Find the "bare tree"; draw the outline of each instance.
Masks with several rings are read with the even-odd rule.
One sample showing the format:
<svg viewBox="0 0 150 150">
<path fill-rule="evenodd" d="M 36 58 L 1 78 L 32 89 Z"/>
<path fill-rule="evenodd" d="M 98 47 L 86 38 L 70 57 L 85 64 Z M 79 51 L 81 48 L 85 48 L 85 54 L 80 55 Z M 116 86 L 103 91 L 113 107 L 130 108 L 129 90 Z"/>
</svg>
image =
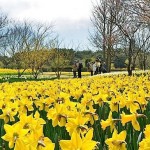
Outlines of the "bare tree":
<svg viewBox="0 0 150 150">
<path fill-rule="evenodd" d="M 96 3 L 97 4 L 93 6 L 92 17 L 91 19 L 93 26 L 94 29 L 93 30 L 90 34 L 90 40 L 93 45 L 94 46 L 98 48 L 99 50 L 103 50 L 103 59 L 106 60 L 106 33 L 107 17 L 107 12 L 108 14 L 107 7 L 107 1 L 100 1 Z"/>
<path fill-rule="evenodd" d="M 94 46 L 103 51 L 103 60 L 106 61 L 107 69 L 109 73 L 111 69 L 111 64 L 112 58 L 114 54 L 114 47 L 119 41 L 120 36 L 114 20 L 114 15 L 113 17 L 114 13 L 117 19 L 119 16 L 120 10 L 121 12 L 120 7 L 116 7 L 118 6 L 118 1 L 116 0 L 101 0 L 97 1 L 96 5 L 93 6 L 93 10 L 92 14 L 93 16 L 91 20 L 93 24 L 94 29 L 95 30 L 91 32 L 90 37 L 91 42 L 95 45 Z"/>
<path fill-rule="evenodd" d="M 55 73 L 57 78 L 60 79 L 60 78 L 65 67 L 72 65 L 75 59 L 75 52 L 72 48 L 68 48 L 73 46 L 74 45 L 68 46 L 70 45 L 64 45 L 63 40 L 60 40 L 58 35 L 57 35 L 53 42 L 52 42 L 50 46 L 51 50 L 50 53 L 51 51 L 51 59 L 49 59 L 49 64 L 50 64 L 52 69 Z M 76 50 L 80 47 L 79 46 L 78 44 L 77 47 L 73 48 Z M 71 69 L 70 67 L 70 71 L 72 71 Z"/>
<path fill-rule="evenodd" d="M 0 11 L 0 54 L 3 58 L 4 67 L 8 67 L 7 66 L 9 63 L 10 62 L 7 56 L 8 56 L 7 53 L 6 48 L 8 44 L 7 41 L 7 39 L 9 31 L 10 19 L 7 17 L 9 16 L 1 12 L 1 9 Z"/>
<path fill-rule="evenodd" d="M 138 16 L 136 17 L 139 17 L 140 21 L 146 25 L 150 26 L 150 1 L 148 0 L 132 0 L 130 1 L 130 5 L 131 7 L 129 8 L 129 12 L 130 11 Z"/>
<path fill-rule="evenodd" d="M 128 62 L 127 67 L 128 74 L 129 76 L 132 75 L 132 71 L 135 67 L 135 60 L 137 56 L 138 52 L 135 47 L 136 33 L 140 31 L 139 30 L 141 26 L 142 25 L 137 16 L 137 15 L 130 11 L 128 11 L 130 8 L 130 3 L 127 1 L 120 3 L 119 4 L 121 8 L 121 13 L 122 17 L 121 18 L 116 17 L 116 14 L 113 14 L 113 15 L 115 22 L 115 23 L 120 31 L 120 34 L 121 32 L 123 38 L 121 39 L 125 40 L 127 53 Z"/>
<path fill-rule="evenodd" d="M 29 52 L 28 58 L 29 66 L 32 70 L 32 73 L 35 78 L 37 78 L 39 73 L 42 68 L 43 65 L 48 61 L 50 54 L 48 51 L 47 43 L 49 42 L 51 43 L 53 38 L 55 38 L 52 36 L 53 32 L 53 26 L 51 25 L 39 24 L 35 24 L 31 26 L 32 35 L 30 36 L 30 40 L 26 39 L 24 39 L 25 46 L 25 50 L 28 52 Z"/>
<path fill-rule="evenodd" d="M 15 23 L 15 21 L 10 29 L 10 32 L 8 38 L 7 37 L 8 44 L 6 50 L 9 56 L 12 57 L 12 62 L 16 63 L 15 64 L 15 66 L 18 71 L 18 77 L 22 77 L 21 76 L 29 66 L 28 65 L 27 61 L 28 59 L 26 55 L 22 56 L 21 57 L 21 53 L 27 50 L 26 47 L 26 43 L 31 40 L 30 38 L 32 34 L 31 27 L 31 25 L 26 22 L 22 23 Z M 22 71 L 20 70 L 23 69 Z"/>
<path fill-rule="evenodd" d="M 138 38 L 138 34 L 141 34 L 142 30 L 146 27 L 148 32 L 149 32 L 149 11 L 150 11 L 149 7 L 150 3 L 146 0 L 104 0 L 100 0 L 94 5 L 92 22 L 94 27 L 94 31 L 93 32 L 90 36 L 92 43 L 101 50 L 103 51 L 103 56 L 106 61 L 106 63 L 108 67 L 108 71 L 110 71 L 110 66 L 112 57 L 116 55 L 116 52 L 114 46 L 124 48 L 125 54 L 127 55 L 128 61 L 127 66 L 128 74 L 132 76 L 132 71 L 135 67 L 135 63 L 137 58 L 139 55 L 141 50 L 145 45 L 147 46 L 150 44 L 145 44 L 149 42 L 149 38 L 144 38 L 143 43 L 143 45 L 141 41 L 139 44 L 137 40 Z"/>
<path fill-rule="evenodd" d="M 38 75 L 42 67 L 47 60 L 48 60 L 49 54 L 47 47 L 47 44 L 52 37 L 53 29 L 52 25 L 40 24 L 34 24 L 26 21 L 22 23 L 14 23 L 12 29 L 11 27 L 10 34 L 8 40 L 9 46 L 8 44 L 7 51 L 12 58 L 16 65 L 16 67 L 18 70 L 18 77 L 20 77 L 28 67 L 32 69 L 32 73 L 35 79 Z M 23 69 L 23 70 L 21 73 L 20 70 Z"/>
<path fill-rule="evenodd" d="M 51 66 L 53 67 L 57 78 L 59 79 L 61 75 L 63 66 L 64 66 L 64 62 L 62 61 L 64 61 L 63 57 L 64 59 L 64 55 L 60 48 L 60 47 L 62 43 L 62 41 L 60 41 L 58 35 L 57 37 L 51 46 L 52 46 L 52 55 Z"/>
<path fill-rule="evenodd" d="M 4 14 L 0 11 L 0 45 L 3 43 L 8 34 L 8 30 L 9 32 L 8 28 L 9 22 L 8 16 Z"/>
<path fill-rule="evenodd" d="M 146 69 L 148 65 L 147 66 L 147 61 L 150 50 L 150 41 L 149 43 L 150 37 L 150 32 L 148 28 L 145 28 L 143 29 L 139 32 L 138 33 L 136 39 L 136 46 L 138 50 L 139 54 L 138 54 L 140 69 L 146 70 Z"/>
</svg>

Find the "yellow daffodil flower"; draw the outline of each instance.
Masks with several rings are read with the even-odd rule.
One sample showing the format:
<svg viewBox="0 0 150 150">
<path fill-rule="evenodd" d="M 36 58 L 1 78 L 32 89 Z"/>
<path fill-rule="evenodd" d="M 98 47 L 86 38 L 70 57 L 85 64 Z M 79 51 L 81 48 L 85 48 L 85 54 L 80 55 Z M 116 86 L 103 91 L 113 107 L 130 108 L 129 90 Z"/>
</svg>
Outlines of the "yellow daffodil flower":
<svg viewBox="0 0 150 150">
<path fill-rule="evenodd" d="M 26 137 L 24 140 L 26 144 L 26 145 L 29 149 L 30 150 L 54 150 L 55 144 L 53 143 L 52 142 L 48 137 L 44 137 L 43 132 L 43 126 L 39 126 L 36 131 L 35 129 L 34 132 L 30 132 Z"/>
<path fill-rule="evenodd" d="M 17 123 L 13 125 L 12 126 L 7 124 L 4 125 L 4 130 L 5 128 L 6 133 L 3 137 L 2 135 L 2 139 L 9 142 L 9 148 L 13 148 L 15 143 L 18 141 L 18 142 L 23 144 L 24 138 L 27 134 L 29 130 L 20 128 L 21 127 L 19 123 Z"/>
<path fill-rule="evenodd" d="M 93 129 L 90 129 L 86 135 L 84 136 L 86 137 L 81 138 L 79 133 L 75 132 L 74 131 L 71 137 L 71 140 L 61 140 L 59 143 L 62 150 L 93 150 L 97 148 L 95 148 L 97 143 L 97 142 L 92 140 L 93 134 Z"/>
<path fill-rule="evenodd" d="M 18 110 L 18 103 L 15 104 L 15 103 L 8 102 L 10 103 L 6 104 L 5 109 L 3 106 L 2 113 L 0 116 L 0 119 L 3 119 L 5 123 L 8 123 L 10 120 L 10 122 L 15 121 L 14 115 L 15 116 L 17 114 Z"/>
<path fill-rule="evenodd" d="M 109 150 L 126 150 L 126 141 L 125 143 L 126 135 L 126 131 L 122 131 L 121 133 L 117 134 L 117 130 L 114 130 L 112 137 L 112 138 L 107 139 L 105 142 L 108 146 Z"/>
<path fill-rule="evenodd" d="M 120 121 L 117 119 L 113 119 L 112 116 L 112 112 L 110 112 L 109 115 L 108 119 L 104 121 L 104 120 L 101 121 L 101 125 L 103 130 L 107 129 L 105 128 L 109 126 L 110 126 L 111 133 L 113 130 L 114 130 L 116 121 Z"/>
<path fill-rule="evenodd" d="M 67 118 L 66 113 L 65 115 L 65 111 L 64 104 L 57 104 L 56 102 L 55 108 L 52 108 L 49 110 L 47 115 L 48 119 L 52 119 L 52 123 L 53 127 L 57 126 L 57 125 L 61 126 L 65 126 Z"/>
<path fill-rule="evenodd" d="M 82 133 L 86 133 L 88 129 L 87 125 L 85 125 L 88 121 L 89 120 L 86 116 L 85 118 L 81 113 L 77 113 L 79 114 L 75 117 L 77 118 L 68 118 L 68 123 L 66 125 L 66 129 L 69 133 L 70 137 L 71 136 L 73 132 Z"/>
<path fill-rule="evenodd" d="M 123 127 L 126 123 L 131 122 L 134 129 L 138 131 L 140 131 L 140 126 L 137 120 L 138 117 L 145 117 L 145 115 L 141 114 L 137 114 L 135 113 L 127 115 L 125 113 L 121 114 L 121 120 Z"/>
<path fill-rule="evenodd" d="M 98 114 L 94 112 L 97 110 L 93 108 L 93 106 L 92 106 L 90 107 L 89 108 L 89 109 L 84 112 L 84 115 L 89 118 L 90 124 L 93 125 L 95 121 L 97 121 L 99 118 Z"/>
<path fill-rule="evenodd" d="M 144 133 L 145 137 L 139 144 L 139 150 L 150 150 L 150 125 L 146 125 L 146 127 Z"/>
</svg>

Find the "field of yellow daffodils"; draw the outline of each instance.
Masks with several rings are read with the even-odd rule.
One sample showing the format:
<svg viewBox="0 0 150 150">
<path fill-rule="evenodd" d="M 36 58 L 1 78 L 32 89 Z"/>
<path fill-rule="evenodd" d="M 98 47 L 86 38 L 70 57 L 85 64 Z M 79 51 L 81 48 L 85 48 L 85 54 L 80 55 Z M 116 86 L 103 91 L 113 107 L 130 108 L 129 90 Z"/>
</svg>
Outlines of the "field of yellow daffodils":
<svg viewBox="0 0 150 150">
<path fill-rule="evenodd" d="M 0 68 L 0 75 L 14 75 L 18 74 L 18 70 L 16 69 L 8 69 Z M 25 70 L 24 74 L 30 74 L 31 73 L 31 69 L 26 69 L 28 70 Z M 20 72 L 23 72 L 23 69 L 20 69 Z"/>
<path fill-rule="evenodd" d="M 34 82 L 36 81 L 28 82 L 4 83 L 0 84 L 0 132 L 1 136 L 0 141 L 0 149 L 7 150 L 13 149 L 18 150 L 94 150 L 150 150 L 150 73 L 146 73 L 145 75 L 136 75 L 129 77 L 126 75 L 116 75 L 87 77 L 80 79 L 65 79 L 59 80 Z"/>
</svg>

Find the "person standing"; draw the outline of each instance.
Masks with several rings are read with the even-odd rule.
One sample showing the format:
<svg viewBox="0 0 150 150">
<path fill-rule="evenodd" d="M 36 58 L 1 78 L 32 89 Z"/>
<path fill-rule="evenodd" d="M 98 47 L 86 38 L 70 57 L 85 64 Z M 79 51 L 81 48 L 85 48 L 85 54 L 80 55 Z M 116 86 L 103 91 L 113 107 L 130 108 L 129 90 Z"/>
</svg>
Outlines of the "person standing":
<svg viewBox="0 0 150 150">
<path fill-rule="evenodd" d="M 102 71 L 103 73 L 107 73 L 107 67 L 105 62 L 103 62 L 102 67 Z"/>
<path fill-rule="evenodd" d="M 76 71 L 77 73 L 77 65 L 75 61 L 72 67 L 73 74 L 73 78 L 76 78 L 77 76 Z"/>
<path fill-rule="evenodd" d="M 99 72 L 101 75 L 102 71 L 102 61 L 100 59 L 100 65 Z"/>
<path fill-rule="evenodd" d="M 89 66 L 91 74 L 92 77 L 93 75 L 93 62 L 90 62 L 90 66 Z"/>
<path fill-rule="evenodd" d="M 96 74 L 101 74 L 101 70 L 102 64 L 100 59 L 98 57 L 96 60 Z"/>
<path fill-rule="evenodd" d="M 95 74 L 98 74 L 99 64 L 99 62 L 97 58 L 95 61 L 96 69 Z"/>
<path fill-rule="evenodd" d="M 93 62 L 88 62 L 87 65 L 87 72 L 88 70 L 91 74 L 92 77 L 93 75 Z"/>
<path fill-rule="evenodd" d="M 79 78 L 81 78 L 82 77 L 81 72 L 83 67 L 82 62 L 79 62 L 78 60 L 77 65 L 78 77 Z"/>
<path fill-rule="evenodd" d="M 96 68 L 96 62 L 93 62 L 93 72 L 95 76 L 97 74 L 96 70 L 97 66 Z"/>
</svg>

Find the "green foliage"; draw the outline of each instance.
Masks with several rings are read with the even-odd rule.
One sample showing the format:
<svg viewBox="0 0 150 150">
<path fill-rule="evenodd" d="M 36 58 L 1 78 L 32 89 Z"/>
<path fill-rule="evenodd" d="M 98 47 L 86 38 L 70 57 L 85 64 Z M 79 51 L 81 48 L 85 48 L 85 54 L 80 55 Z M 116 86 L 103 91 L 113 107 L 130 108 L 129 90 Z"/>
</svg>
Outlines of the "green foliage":
<svg viewBox="0 0 150 150">
<path fill-rule="evenodd" d="M 12 61 L 10 57 L 4 56 L 0 56 L 0 59 L 2 63 L 4 68 L 9 68 L 9 65 L 11 65 Z"/>
<path fill-rule="evenodd" d="M 0 68 L 3 68 L 4 66 L 3 62 L 1 60 L 0 62 Z"/>
<path fill-rule="evenodd" d="M 116 57 L 115 56 L 114 63 L 114 67 L 117 68 L 125 68 L 126 66 L 125 62 L 126 60 L 126 56 L 122 54 L 120 55 Z"/>
<path fill-rule="evenodd" d="M 94 57 L 95 57 L 95 53 L 92 51 L 88 50 L 84 50 L 82 51 L 76 51 L 75 55 L 75 59 L 80 59 L 78 60 L 86 59 L 84 60 L 89 59 L 90 59 Z"/>
</svg>

